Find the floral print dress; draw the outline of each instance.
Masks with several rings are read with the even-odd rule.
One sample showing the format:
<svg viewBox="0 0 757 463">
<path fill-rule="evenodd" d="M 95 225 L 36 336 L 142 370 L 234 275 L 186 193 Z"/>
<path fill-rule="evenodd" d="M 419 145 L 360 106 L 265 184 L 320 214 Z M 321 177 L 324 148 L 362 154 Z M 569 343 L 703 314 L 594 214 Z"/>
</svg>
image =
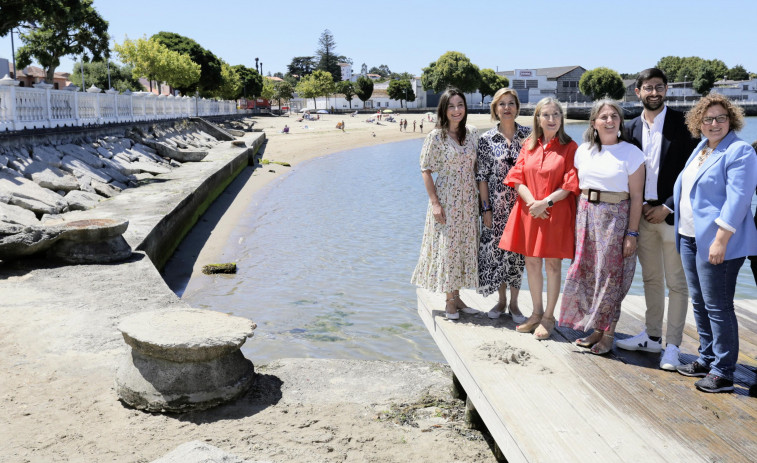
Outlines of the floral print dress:
<svg viewBox="0 0 757 463">
<path fill-rule="evenodd" d="M 492 229 L 482 224 L 478 256 L 479 283 L 478 292 L 486 296 L 496 292 L 502 284 L 519 289 L 521 285 L 524 263 L 524 256 L 514 252 L 502 250 L 498 246 L 511 211 L 517 200 L 518 195 L 514 188 L 504 184 L 504 180 L 508 172 L 515 164 L 524 141 L 531 134 L 531 129 L 516 123 L 515 134 L 509 146 L 497 126 L 480 136 L 478 147 L 478 162 L 476 181 L 488 183 L 489 199 L 492 210 Z"/>
<path fill-rule="evenodd" d="M 422 241 L 420 257 L 411 279 L 411 283 L 435 292 L 451 292 L 465 287 L 476 288 L 478 280 L 477 259 L 478 237 L 478 190 L 476 186 L 474 168 L 477 156 L 478 134 L 476 127 L 467 126 L 464 144 L 460 146 L 449 137 L 443 137 L 441 129 L 435 129 L 426 137 L 420 158 L 421 171 L 428 170 L 437 175 L 435 182 L 436 192 L 446 217 L 446 224 L 440 224 L 434 218 L 431 202 L 429 202 Z"/>
</svg>

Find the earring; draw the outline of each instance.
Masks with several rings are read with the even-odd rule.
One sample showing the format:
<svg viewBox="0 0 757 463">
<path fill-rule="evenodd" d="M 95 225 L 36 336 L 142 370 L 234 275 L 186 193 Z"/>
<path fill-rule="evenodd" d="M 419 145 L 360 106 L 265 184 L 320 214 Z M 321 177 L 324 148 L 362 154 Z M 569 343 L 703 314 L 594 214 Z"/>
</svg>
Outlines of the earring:
<svg viewBox="0 0 757 463">
<path fill-rule="evenodd" d="M 621 138 L 622 134 L 623 133 L 619 130 L 617 134 L 617 137 L 620 138 Z"/>
<path fill-rule="evenodd" d="M 594 137 L 596 138 L 598 137 L 598 133 L 596 129 L 594 131 Z"/>
</svg>

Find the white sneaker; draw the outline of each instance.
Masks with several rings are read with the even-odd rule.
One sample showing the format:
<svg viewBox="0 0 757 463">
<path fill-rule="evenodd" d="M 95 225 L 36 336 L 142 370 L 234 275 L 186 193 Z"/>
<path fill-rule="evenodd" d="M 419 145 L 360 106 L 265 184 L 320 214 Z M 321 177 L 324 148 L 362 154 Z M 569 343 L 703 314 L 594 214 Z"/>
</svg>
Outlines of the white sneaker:
<svg viewBox="0 0 757 463">
<path fill-rule="evenodd" d="M 654 341 L 647 335 L 646 331 L 642 331 L 641 333 L 632 337 L 615 341 L 616 346 L 621 349 L 633 351 L 643 351 L 647 352 L 658 353 L 662 351 L 662 346 L 661 341 Z"/>
<path fill-rule="evenodd" d="M 660 368 L 664 370 L 671 371 L 676 371 L 676 367 L 681 365 L 679 358 L 680 351 L 678 347 L 674 345 L 668 344 L 661 358 L 660 364 Z"/>
<path fill-rule="evenodd" d="M 465 307 L 461 309 L 458 310 L 466 314 L 475 314 L 479 313 L 479 310 L 476 309 L 471 307 Z"/>
</svg>

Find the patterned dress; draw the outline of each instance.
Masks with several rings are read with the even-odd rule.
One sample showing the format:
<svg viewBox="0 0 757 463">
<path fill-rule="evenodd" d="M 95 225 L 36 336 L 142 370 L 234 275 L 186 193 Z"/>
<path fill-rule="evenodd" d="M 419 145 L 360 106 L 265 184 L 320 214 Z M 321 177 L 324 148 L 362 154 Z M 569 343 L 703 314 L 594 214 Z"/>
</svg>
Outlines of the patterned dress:
<svg viewBox="0 0 757 463">
<path fill-rule="evenodd" d="M 476 186 L 474 169 L 478 142 L 478 132 L 474 127 L 468 126 L 464 144 L 460 146 L 449 137 L 442 138 L 442 130 L 434 129 L 426 138 L 420 157 L 421 170 L 430 170 L 437 175 L 435 182 L 436 192 L 446 217 L 446 224 L 442 225 L 434 219 L 431 201 L 428 206 L 420 257 L 411 279 L 411 283 L 435 292 L 451 292 L 465 287 L 476 288 L 478 279 L 477 260 L 478 236 L 478 190 Z"/>
<path fill-rule="evenodd" d="M 480 136 L 478 147 L 478 164 L 476 182 L 486 181 L 488 185 L 489 199 L 492 209 L 492 229 L 482 225 L 478 256 L 479 281 L 478 292 L 486 296 L 496 292 L 503 283 L 513 288 L 520 288 L 524 266 L 524 256 L 514 252 L 502 250 L 498 246 L 511 211 L 518 198 L 517 192 L 511 187 L 504 184 L 504 180 L 508 172 L 516 163 L 523 142 L 531 132 L 531 129 L 516 123 L 516 129 L 511 144 L 507 144 L 505 137 L 501 134 L 496 126 Z"/>
</svg>

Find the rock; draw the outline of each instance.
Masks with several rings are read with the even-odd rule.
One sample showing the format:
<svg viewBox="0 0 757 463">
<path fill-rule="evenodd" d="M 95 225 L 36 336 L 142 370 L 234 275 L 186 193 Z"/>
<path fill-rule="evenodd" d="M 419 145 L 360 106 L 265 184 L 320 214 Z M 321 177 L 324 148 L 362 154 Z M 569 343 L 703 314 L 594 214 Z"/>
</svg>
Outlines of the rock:
<svg viewBox="0 0 757 463">
<path fill-rule="evenodd" d="M 208 150 L 198 151 L 194 151 L 174 148 L 163 142 L 156 143 L 157 150 L 161 155 L 180 162 L 198 162 L 205 158 L 208 154 Z"/>
<path fill-rule="evenodd" d="M 58 227 L 49 227 L 27 226 L 0 222 L 0 260 L 9 260 L 41 252 L 51 247 L 59 238 L 62 232 Z"/>
<path fill-rule="evenodd" d="M 216 447 L 200 441 L 192 441 L 182 444 L 169 453 L 151 463 L 272 463 L 270 462 L 244 460 L 234 455 L 227 453 Z"/>
<path fill-rule="evenodd" d="M 207 264 L 202 267 L 202 273 L 207 274 L 234 274 L 237 272 L 237 268 L 236 263 L 223 263 L 221 264 Z"/>
<path fill-rule="evenodd" d="M 88 192 L 77 190 L 73 190 L 66 194 L 65 198 L 69 205 L 69 210 L 87 210 L 93 208 L 102 200 L 101 196 L 95 193 Z"/>
<path fill-rule="evenodd" d="M 33 158 L 37 159 L 41 161 L 46 164 L 57 167 L 61 167 L 61 160 L 62 156 L 61 153 L 54 149 L 53 147 L 45 145 L 35 145 L 33 149 Z"/>
<path fill-rule="evenodd" d="M 103 167 L 103 163 L 99 156 L 92 153 L 84 147 L 82 146 L 70 144 L 66 144 L 57 146 L 58 151 L 64 154 L 63 162 L 66 163 L 66 158 L 70 157 L 78 160 L 94 168 L 99 168 Z"/>
<path fill-rule="evenodd" d="M 0 167 L 6 167 L 8 164 L 9 158 L 4 155 L 0 155 Z"/>
<path fill-rule="evenodd" d="M 107 198 L 115 197 L 121 190 L 114 187 L 109 184 L 102 183 L 96 180 L 92 180 L 91 184 L 94 189 L 96 193 Z"/>
<path fill-rule="evenodd" d="M 192 309 L 139 312 L 124 319 L 118 327 L 131 351 L 123 359 L 116 372 L 116 387 L 119 398 L 130 406 L 151 412 L 158 411 L 181 412 L 206 409 L 232 400 L 246 392 L 252 384 L 254 377 L 253 364 L 243 356 L 239 348 L 252 335 L 256 325 L 249 320 L 212 311 Z"/>
<path fill-rule="evenodd" d="M 104 163 L 106 167 L 103 171 L 109 174 L 110 170 L 108 168 L 116 170 L 125 176 L 130 176 L 133 174 L 139 173 L 141 171 L 139 169 L 132 166 L 132 162 L 128 160 L 127 156 L 115 156 L 111 159 L 103 159 Z M 112 177 L 115 179 L 124 181 L 118 177 Z"/>
<path fill-rule="evenodd" d="M 113 157 L 113 153 L 109 151 L 105 148 L 99 145 L 96 149 L 99 155 L 106 159 L 110 159 Z"/>
<path fill-rule="evenodd" d="M 171 169 L 167 167 L 162 166 L 155 163 L 149 162 L 140 161 L 132 163 L 132 167 L 139 169 L 142 172 L 150 173 L 155 175 L 162 174 L 170 173 Z"/>
<path fill-rule="evenodd" d="M 244 141 L 242 140 L 235 140 L 230 143 L 234 146 L 241 147 L 246 147 L 246 145 Z"/>
<path fill-rule="evenodd" d="M 110 263 L 125 260 L 131 256 L 131 248 L 122 236 L 128 226 L 128 221 L 112 219 L 88 219 L 82 220 L 58 222 L 51 221 L 45 222 L 51 226 L 61 230 L 60 238 L 48 251 L 48 256 L 70 264 L 87 264 Z"/>
<path fill-rule="evenodd" d="M 28 226 L 33 225 L 37 226 L 41 224 L 37 219 L 35 214 L 31 211 L 18 206 L 7 204 L 0 202 L 0 221 L 12 224 Z"/>
<path fill-rule="evenodd" d="M 55 191 L 71 191 L 79 188 L 79 184 L 75 176 L 56 167 L 44 164 L 35 160 L 23 169 L 20 172 L 33 181 L 42 187 Z"/>
<path fill-rule="evenodd" d="M 0 197 L 7 198 L 7 203 L 19 206 L 41 214 L 45 213 L 52 214 L 62 212 L 67 209 L 67 204 L 61 196 L 54 192 L 40 186 L 30 180 L 25 178 L 18 173 L 6 168 L 0 171 Z"/>
<path fill-rule="evenodd" d="M 62 160 L 62 164 L 61 168 L 66 171 L 70 172 L 78 178 L 86 175 L 101 182 L 106 183 L 110 182 L 112 178 L 106 174 L 99 170 L 99 168 L 95 168 L 79 159 L 72 156 L 66 155 Z M 103 167 L 103 163 L 101 161 L 99 167 Z"/>
</svg>

